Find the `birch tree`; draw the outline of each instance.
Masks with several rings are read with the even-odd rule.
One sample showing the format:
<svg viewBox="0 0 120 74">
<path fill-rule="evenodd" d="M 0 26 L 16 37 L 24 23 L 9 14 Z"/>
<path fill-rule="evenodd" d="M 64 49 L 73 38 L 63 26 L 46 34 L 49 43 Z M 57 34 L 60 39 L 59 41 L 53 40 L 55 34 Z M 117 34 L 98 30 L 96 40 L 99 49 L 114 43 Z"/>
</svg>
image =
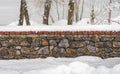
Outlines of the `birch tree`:
<svg viewBox="0 0 120 74">
<path fill-rule="evenodd" d="M 28 12 L 26 0 L 21 0 L 20 13 L 19 17 L 19 21 L 18 25 L 21 26 L 22 26 L 24 22 L 24 18 L 26 22 L 26 25 L 30 25 L 29 15 Z"/>
</svg>

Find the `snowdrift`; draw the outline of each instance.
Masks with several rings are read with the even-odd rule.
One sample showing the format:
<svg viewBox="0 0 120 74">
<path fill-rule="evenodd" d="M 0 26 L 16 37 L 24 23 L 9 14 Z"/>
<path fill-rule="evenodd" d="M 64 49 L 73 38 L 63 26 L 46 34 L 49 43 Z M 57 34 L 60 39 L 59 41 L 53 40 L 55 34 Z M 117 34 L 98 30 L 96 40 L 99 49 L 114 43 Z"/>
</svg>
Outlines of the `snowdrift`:
<svg viewBox="0 0 120 74">
<path fill-rule="evenodd" d="M 30 59 L 22 60 L 0 60 L 0 74 L 120 74 L 120 58 L 114 58 L 104 59 L 104 60 L 100 58 L 96 57 L 84 56 L 83 57 L 73 58 L 57 58 L 59 59 L 54 58 L 50 58 L 50 57 L 46 59 L 34 59 L 28 60 Z"/>
</svg>

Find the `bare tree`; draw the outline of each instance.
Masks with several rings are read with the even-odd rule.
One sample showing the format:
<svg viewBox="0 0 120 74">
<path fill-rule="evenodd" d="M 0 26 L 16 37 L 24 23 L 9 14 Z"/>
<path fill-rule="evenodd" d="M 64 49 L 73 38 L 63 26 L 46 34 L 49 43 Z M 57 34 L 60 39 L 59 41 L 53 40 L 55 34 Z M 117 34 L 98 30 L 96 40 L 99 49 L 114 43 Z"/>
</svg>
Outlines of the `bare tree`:
<svg viewBox="0 0 120 74">
<path fill-rule="evenodd" d="M 58 20 L 60 20 L 59 8 L 58 0 L 54 0 L 56 3 L 56 9 L 58 17 Z"/>
<path fill-rule="evenodd" d="M 84 8 L 84 0 L 82 0 L 82 5 L 81 9 L 80 20 L 82 20 Z"/>
<path fill-rule="evenodd" d="M 94 2 L 93 1 L 95 0 L 91 0 L 91 9 L 90 20 L 90 24 L 92 24 L 93 25 L 95 21 L 95 13 L 94 6 Z"/>
<path fill-rule="evenodd" d="M 77 23 L 79 20 L 79 13 L 80 15 L 79 8 L 81 0 L 75 0 L 75 6 L 74 10 L 75 14 L 75 19 Z"/>
<path fill-rule="evenodd" d="M 111 24 L 111 16 L 112 12 L 111 7 L 112 0 L 109 0 L 109 7 L 108 18 L 108 23 Z"/>
<path fill-rule="evenodd" d="M 44 13 L 43 20 L 43 24 L 49 25 L 47 24 L 49 24 L 49 20 L 50 12 L 52 1 L 50 0 L 46 0 L 44 6 Z"/>
<path fill-rule="evenodd" d="M 22 26 L 24 22 L 24 17 L 26 21 L 26 25 L 30 25 L 30 22 L 28 13 L 26 0 L 21 0 L 20 15 L 20 16 L 18 25 L 21 26 Z"/>
<path fill-rule="evenodd" d="M 73 21 L 74 9 L 74 0 L 69 0 L 69 4 L 68 7 L 69 5 L 68 12 L 68 25 L 72 25 Z"/>
</svg>

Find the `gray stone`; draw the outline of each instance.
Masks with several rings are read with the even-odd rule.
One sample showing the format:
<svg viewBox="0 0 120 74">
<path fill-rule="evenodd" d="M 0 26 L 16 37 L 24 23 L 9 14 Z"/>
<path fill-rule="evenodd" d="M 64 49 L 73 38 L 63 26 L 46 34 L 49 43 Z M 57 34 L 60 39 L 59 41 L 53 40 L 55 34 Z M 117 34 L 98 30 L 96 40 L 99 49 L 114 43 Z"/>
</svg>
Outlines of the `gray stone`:
<svg viewBox="0 0 120 74">
<path fill-rule="evenodd" d="M 21 55 L 21 54 L 20 50 L 16 50 L 16 54 L 15 52 L 16 55 Z"/>
<path fill-rule="evenodd" d="M 60 57 L 64 56 L 66 52 L 64 48 L 61 48 L 55 47 L 53 51 L 52 50 L 53 53 L 51 54 L 55 57 Z"/>
<path fill-rule="evenodd" d="M 48 46 L 40 48 L 37 52 L 39 53 L 37 54 L 48 55 L 49 55 L 50 51 L 49 52 L 49 47 Z"/>
<path fill-rule="evenodd" d="M 115 37 L 115 41 L 120 41 L 120 37 Z"/>
<path fill-rule="evenodd" d="M 105 48 L 105 52 L 108 52 L 109 53 L 113 51 L 113 49 L 111 48 Z"/>
<path fill-rule="evenodd" d="M 112 47 L 112 45 L 113 47 L 112 42 L 106 42 L 105 45 L 106 43 L 106 47 Z"/>
<path fill-rule="evenodd" d="M 50 40 L 49 43 L 51 46 L 57 46 L 57 42 L 54 40 Z"/>
<path fill-rule="evenodd" d="M 58 46 L 64 48 L 68 48 L 69 47 L 69 43 L 68 39 L 62 39 L 59 44 Z"/>
<path fill-rule="evenodd" d="M 9 46 L 9 41 L 1 41 L 2 46 L 7 47 Z"/>
<path fill-rule="evenodd" d="M 99 49 L 93 46 L 88 45 L 87 48 L 89 52 L 97 52 L 98 50 Z"/>
<path fill-rule="evenodd" d="M 36 39 L 32 41 L 31 45 L 32 47 L 36 47 L 41 46 L 41 41 L 38 39 Z"/>
<path fill-rule="evenodd" d="M 97 42 L 95 45 L 96 47 L 101 48 L 105 48 L 106 46 L 105 42 Z"/>
<path fill-rule="evenodd" d="M 101 41 L 107 42 L 105 41 L 113 41 L 115 39 L 111 37 L 104 37 L 100 39 L 102 40 Z"/>
<path fill-rule="evenodd" d="M 87 41 L 86 39 L 85 43 L 88 45 L 90 45 L 95 46 L 95 42 L 91 41 Z"/>
<path fill-rule="evenodd" d="M 21 48 L 21 53 L 24 54 L 30 54 L 30 48 L 24 47 Z"/>
<path fill-rule="evenodd" d="M 80 48 L 85 46 L 85 43 L 83 42 L 77 41 L 73 41 L 71 42 L 70 43 L 70 47 L 73 48 Z"/>
</svg>

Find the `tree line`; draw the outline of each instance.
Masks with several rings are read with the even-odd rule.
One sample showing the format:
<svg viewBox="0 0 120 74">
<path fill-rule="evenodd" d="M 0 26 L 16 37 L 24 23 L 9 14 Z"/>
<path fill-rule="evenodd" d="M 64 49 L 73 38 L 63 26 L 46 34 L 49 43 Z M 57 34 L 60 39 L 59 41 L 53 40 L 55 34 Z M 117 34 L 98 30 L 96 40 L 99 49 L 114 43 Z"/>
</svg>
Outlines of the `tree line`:
<svg viewBox="0 0 120 74">
<path fill-rule="evenodd" d="M 76 22 L 77 22 L 81 20 L 82 20 L 83 16 L 84 6 L 84 0 L 68 0 L 68 6 L 67 13 L 68 11 L 67 16 L 67 23 L 68 25 L 72 25 L 73 23 L 73 19 L 74 17 Z M 22 26 L 25 19 L 26 24 L 27 25 L 29 26 L 30 24 L 31 26 L 29 14 L 28 12 L 29 12 L 27 4 L 27 1 L 25 0 L 21 0 L 20 10 L 19 21 L 18 25 L 21 26 Z M 50 14 L 52 6 L 52 4 L 53 0 L 44 0 L 45 1 L 44 4 L 44 9 L 43 20 L 43 24 L 48 25 L 49 25 L 49 21 L 51 17 L 52 18 Z M 89 23 L 93 25 L 96 24 L 95 19 L 97 19 L 97 15 L 95 13 L 95 6 L 94 1 L 96 0 L 90 0 L 91 5 L 90 6 L 90 21 Z M 112 15 L 112 11 L 111 6 L 113 2 L 113 0 L 108 0 L 108 5 L 107 9 L 108 13 L 108 20 L 107 18 L 108 24 L 111 24 L 112 20 L 111 21 Z M 59 13 L 59 8 L 57 8 L 58 15 L 58 20 L 60 16 Z M 56 6 L 58 7 L 58 0 L 54 0 L 56 2 Z M 114 0 L 114 2 L 118 2 L 119 4 L 119 0 Z M 81 12 L 78 10 L 81 9 Z M 79 6 L 81 3 L 81 7 Z M 64 0 L 60 0 L 63 1 L 64 3 Z M 100 23 L 102 21 L 101 19 Z M 63 16 L 64 18 L 64 15 Z"/>
</svg>

